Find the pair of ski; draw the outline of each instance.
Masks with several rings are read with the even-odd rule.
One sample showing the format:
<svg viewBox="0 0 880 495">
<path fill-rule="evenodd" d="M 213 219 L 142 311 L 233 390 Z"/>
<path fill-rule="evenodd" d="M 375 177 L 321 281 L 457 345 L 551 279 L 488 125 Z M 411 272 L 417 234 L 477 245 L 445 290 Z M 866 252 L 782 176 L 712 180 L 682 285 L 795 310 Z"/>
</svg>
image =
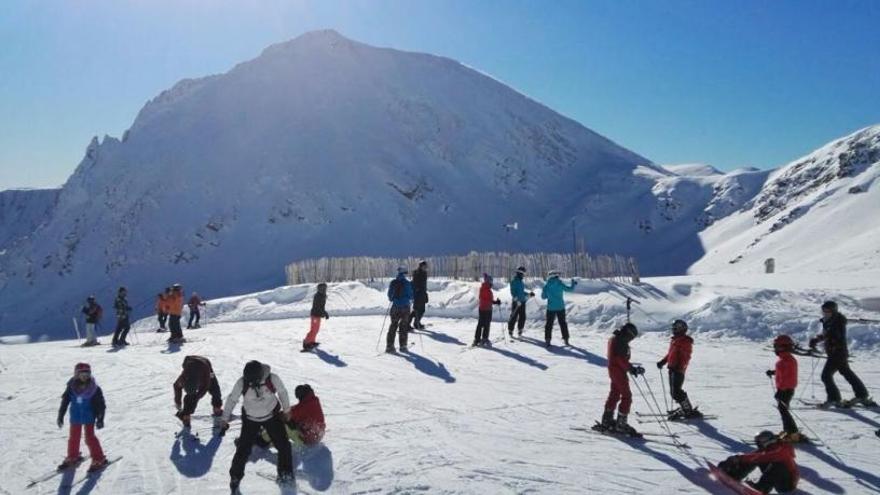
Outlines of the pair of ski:
<svg viewBox="0 0 880 495">
<path fill-rule="evenodd" d="M 732 491 L 741 495 L 762 495 L 764 493 L 741 482 L 730 476 L 713 463 L 707 461 L 711 477 L 732 490 Z"/>
<path fill-rule="evenodd" d="M 692 421 L 709 420 L 717 419 L 717 415 L 706 415 L 690 417 L 681 416 L 670 418 L 669 414 L 645 413 L 636 412 L 637 420 L 640 423 L 660 423 L 667 422 L 687 423 Z"/>
<path fill-rule="evenodd" d="M 57 468 L 52 471 L 31 480 L 26 487 L 27 490 L 39 484 L 50 480 L 56 477 L 75 470 L 81 466 L 88 457 L 83 457 L 80 461 L 65 468 Z M 61 485 L 58 489 L 70 489 L 84 482 L 101 474 L 106 468 L 124 458 L 120 455 L 108 460 L 107 464 L 97 470 L 88 472 L 80 478 Z"/>
<path fill-rule="evenodd" d="M 617 430 L 605 428 L 598 420 L 591 428 L 579 427 L 570 427 L 571 430 L 576 431 L 597 434 L 604 436 L 618 438 L 627 441 L 627 440 L 642 443 L 649 443 L 687 449 L 691 448 L 688 445 L 677 440 L 678 436 L 674 434 L 646 432 L 629 433 Z M 664 438 L 671 439 L 671 441 L 663 441 Z"/>
<path fill-rule="evenodd" d="M 811 401 L 803 399 L 797 399 L 799 402 L 807 407 L 802 409 L 813 409 L 826 410 L 843 409 L 843 410 L 860 408 L 863 409 L 876 410 L 880 405 L 872 401 L 867 404 L 863 404 L 856 399 L 852 399 L 843 401 L 839 404 L 826 407 L 824 402 L 816 401 Z"/>
</svg>

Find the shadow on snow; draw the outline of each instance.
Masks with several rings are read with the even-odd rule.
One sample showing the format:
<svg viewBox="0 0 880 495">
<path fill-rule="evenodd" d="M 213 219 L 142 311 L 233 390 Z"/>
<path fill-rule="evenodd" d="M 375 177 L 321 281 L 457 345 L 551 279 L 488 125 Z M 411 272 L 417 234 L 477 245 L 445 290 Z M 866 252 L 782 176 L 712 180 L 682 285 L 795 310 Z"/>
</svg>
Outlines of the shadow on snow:
<svg viewBox="0 0 880 495">
<path fill-rule="evenodd" d="M 185 434 L 176 438 L 171 450 L 169 458 L 173 463 L 180 474 L 189 478 L 195 478 L 202 477 L 210 471 L 214 458 L 223 438 L 218 435 L 212 435 L 211 439 L 205 444 L 197 437 Z"/>
</svg>

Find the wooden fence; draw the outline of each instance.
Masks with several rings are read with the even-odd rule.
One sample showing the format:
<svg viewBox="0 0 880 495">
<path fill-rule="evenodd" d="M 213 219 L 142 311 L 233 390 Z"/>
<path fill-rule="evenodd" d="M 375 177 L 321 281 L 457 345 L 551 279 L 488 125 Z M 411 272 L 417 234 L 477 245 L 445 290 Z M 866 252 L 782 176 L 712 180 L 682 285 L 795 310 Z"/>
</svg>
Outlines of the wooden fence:
<svg viewBox="0 0 880 495">
<path fill-rule="evenodd" d="M 428 263 L 431 276 L 436 277 L 466 280 L 478 280 L 485 272 L 497 278 L 510 278 L 519 266 L 527 267 L 527 277 L 544 277 L 549 270 L 559 270 L 563 277 L 576 277 L 592 279 L 611 279 L 616 281 L 637 283 L 639 279 L 638 265 L 634 258 L 615 255 L 592 256 L 586 253 L 535 253 L 523 254 L 474 252 L 461 256 L 437 256 L 421 258 L 389 258 L 367 257 L 325 258 L 300 260 L 286 266 L 287 284 L 348 281 L 353 280 L 373 280 L 396 276 L 397 266 L 406 266 L 411 272 L 423 258 Z"/>
</svg>

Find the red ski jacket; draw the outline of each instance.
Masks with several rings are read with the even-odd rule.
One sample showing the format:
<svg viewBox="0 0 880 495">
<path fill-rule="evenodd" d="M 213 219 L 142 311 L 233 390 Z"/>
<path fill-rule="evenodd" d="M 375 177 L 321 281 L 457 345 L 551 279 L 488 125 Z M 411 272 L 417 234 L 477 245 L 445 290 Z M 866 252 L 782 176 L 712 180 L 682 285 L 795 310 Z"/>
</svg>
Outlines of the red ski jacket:
<svg viewBox="0 0 880 495">
<path fill-rule="evenodd" d="M 492 309 L 494 298 L 491 283 L 483 282 L 480 288 L 479 295 L 479 310 L 483 311 Z"/>
<path fill-rule="evenodd" d="M 297 404 L 292 407 L 290 411 L 290 420 L 301 433 L 304 443 L 308 445 L 316 444 L 322 440 L 326 427 L 322 408 L 318 397 L 314 395 L 310 395 L 305 397 Z"/>
<path fill-rule="evenodd" d="M 196 395 L 199 400 L 209 391 L 211 381 L 214 376 L 212 366 L 209 360 L 204 357 L 193 355 L 185 357 L 183 364 L 184 372 L 182 372 L 173 384 L 174 394 L 174 401 L 176 405 L 180 406 L 186 378 L 185 376 L 187 368 L 192 367 L 198 375 L 198 379 L 199 383 Z"/>
<path fill-rule="evenodd" d="M 798 363 L 796 359 L 791 353 L 785 352 L 779 354 L 775 367 L 775 385 L 778 390 L 793 390 L 797 387 L 798 381 Z"/>
<path fill-rule="evenodd" d="M 668 352 L 665 358 L 669 369 L 683 373 L 685 373 L 692 355 L 693 340 L 690 336 L 684 335 L 674 336 L 671 340 Z"/>
<path fill-rule="evenodd" d="M 607 357 L 609 370 L 618 369 L 628 372 L 631 366 L 630 361 L 630 353 L 629 344 L 617 335 L 609 339 L 607 347 Z"/>
<path fill-rule="evenodd" d="M 792 476 L 793 484 L 796 488 L 799 480 L 799 471 L 795 461 L 795 451 L 793 446 L 789 443 L 781 442 L 777 442 L 765 450 L 759 450 L 750 454 L 745 454 L 737 456 L 742 463 L 751 464 L 780 463 L 785 466 Z"/>
</svg>

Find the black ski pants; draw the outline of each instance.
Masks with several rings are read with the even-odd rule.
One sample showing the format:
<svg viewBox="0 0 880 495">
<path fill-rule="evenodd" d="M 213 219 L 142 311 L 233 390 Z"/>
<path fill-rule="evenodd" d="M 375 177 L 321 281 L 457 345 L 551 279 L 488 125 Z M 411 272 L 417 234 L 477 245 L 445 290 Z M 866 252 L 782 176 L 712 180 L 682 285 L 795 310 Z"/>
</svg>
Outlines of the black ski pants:
<svg viewBox="0 0 880 495">
<path fill-rule="evenodd" d="M 855 397 L 863 399 L 868 397 L 868 393 L 863 383 L 850 367 L 848 361 L 848 357 L 844 355 L 829 355 L 821 375 L 821 379 L 825 386 L 828 401 L 836 402 L 841 400 L 841 395 L 839 390 L 834 381 L 834 374 L 839 372 L 852 387 Z"/>
<path fill-rule="evenodd" d="M 775 395 L 775 399 L 777 400 L 777 405 L 783 424 L 783 428 L 786 433 L 796 433 L 799 431 L 796 423 L 790 411 L 790 404 L 795 392 L 794 388 L 785 390 L 778 390 Z"/>
<path fill-rule="evenodd" d="M 117 322 L 112 340 L 112 344 L 115 345 L 125 342 L 129 331 L 130 331 L 130 322 L 129 317 L 125 316 L 127 317 L 117 318 Z"/>
<path fill-rule="evenodd" d="M 475 333 L 475 342 L 488 341 L 490 332 L 490 328 L 493 312 L 491 308 L 487 310 L 478 310 L 478 321 Z"/>
<path fill-rule="evenodd" d="M 195 318 L 195 325 L 198 326 L 200 321 L 200 311 L 198 307 L 190 308 L 190 313 L 187 328 L 193 328 L 193 321 Z"/>
<path fill-rule="evenodd" d="M 746 464 L 742 463 L 738 464 L 732 463 L 728 460 L 719 465 L 722 470 L 732 477 L 740 481 L 746 478 L 755 468 L 759 468 L 762 473 L 761 477 L 757 483 L 756 488 L 766 493 L 774 489 L 780 493 L 785 493 L 793 491 L 795 487 L 794 479 L 784 464 L 775 462 L 763 464 Z"/>
<path fill-rule="evenodd" d="M 566 314 L 565 310 L 557 310 L 553 311 L 549 310 L 546 312 L 545 335 L 545 343 L 550 344 L 552 337 L 552 331 L 554 323 L 554 319 L 558 319 L 559 324 L 564 341 L 569 341 L 569 333 L 566 318 Z"/>
<path fill-rule="evenodd" d="M 198 394 L 186 394 L 183 401 L 183 407 L 180 413 L 181 416 L 192 415 L 196 409 L 200 398 Z M 209 385 L 208 392 L 211 397 L 211 403 L 213 407 L 221 407 L 223 403 L 222 400 L 221 391 L 216 377 L 212 377 Z"/>
<path fill-rule="evenodd" d="M 407 347 L 408 337 L 410 329 L 409 324 L 410 306 L 392 306 L 390 312 L 390 318 L 391 322 L 388 331 L 386 339 L 386 348 L 390 349 L 394 347 L 395 338 L 399 332 L 399 346 L 403 348 Z"/>
<path fill-rule="evenodd" d="M 169 315 L 169 324 L 170 334 L 171 338 L 179 339 L 183 339 L 183 333 L 181 327 L 181 315 Z"/>
<path fill-rule="evenodd" d="M 161 313 L 161 312 L 157 314 L 158 324 L 159 322 L 159 328 L 163 330 L 166 329 L 166 323 L 168 319 L 168 314 L 166 313 Z"/>
<path fill-rule="evenodd" d="M 683 385 L 685 378 L 685 373 L 677 370 L 669 369 L 668 372 L 671 396 L 675 402 L 680 403 L 688 399 L 688 394 L 683 389 Z"/>
<path fill-rule="evenodd" d="M 421 328 L 421 320 L 425 312 L 428 299 L 427 294 L 417 294 L 414 299 L 413 310 L 409 318 L 410 327 Z"/>
<path fill-rule="evenodd" d="M 512 336 L 515 324 L 518 329 L 519 333 L 522 333 L 526 320 L 526 303 L 515 300 L 512 303 L 510 318 L 507 325 L 508 331 Z"/>
<path fill-rule="evenodd" d="M 253 446 L 259 437 L 261 429 L 265 429 L 278 453 L 277 470 L 277 475 L 293 474 L 292 457 L 291 447 L 285 426 L 279 414 L 263 422 L 256 422 L 248 419 L 246 413 L 242 410 L 242 428 L 238 443 L 229 472 L 231 478 L 242 480 L 244 473 L 244 469 L 250 455 Z"/>
</svg>

